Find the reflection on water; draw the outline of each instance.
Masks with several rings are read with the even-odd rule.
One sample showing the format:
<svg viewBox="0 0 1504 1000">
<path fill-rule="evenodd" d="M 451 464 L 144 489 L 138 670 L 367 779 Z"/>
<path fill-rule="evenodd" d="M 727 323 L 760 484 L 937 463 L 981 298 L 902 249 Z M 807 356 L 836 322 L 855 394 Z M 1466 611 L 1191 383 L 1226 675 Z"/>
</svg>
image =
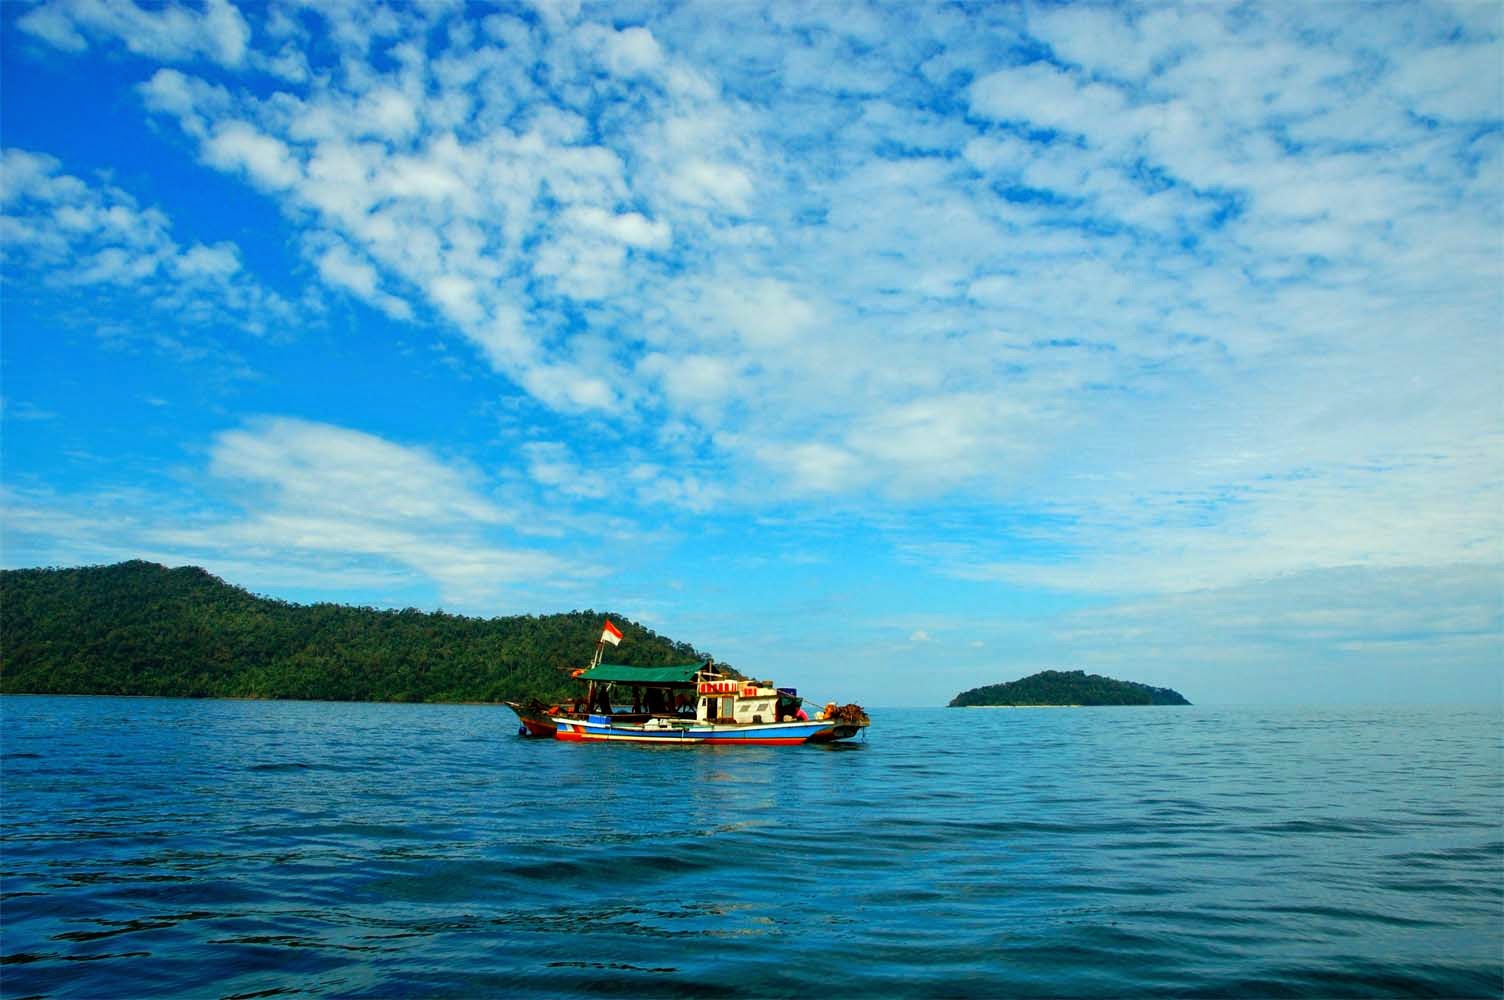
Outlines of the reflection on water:
<svg viewBox="0 0 1504 1000">
<path fill-rule="evenodd" d="M 516 739 L 507 711 L 477 707 L 5 697 L 0 953 L 5 996 L 545 995 L 580 994 L 760 996 L 808 993 L 811 981 L 858 995 L 1498 995 L 1504 846 L 1497 711 L 1142 708 L 1031 712 L 877 711 L 868 742 L 815 748 L 595 746 Z"/>
</svg>

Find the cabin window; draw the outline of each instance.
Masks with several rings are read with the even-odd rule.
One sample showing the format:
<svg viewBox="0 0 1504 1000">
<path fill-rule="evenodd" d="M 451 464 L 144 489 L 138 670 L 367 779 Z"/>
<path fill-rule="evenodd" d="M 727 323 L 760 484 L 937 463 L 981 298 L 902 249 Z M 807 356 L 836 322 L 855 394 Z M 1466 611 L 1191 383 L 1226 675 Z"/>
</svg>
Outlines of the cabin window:
<svg viewBox="0 0 1504 1000">
<path fill-rule="evenodd" d="M 719 715 L 723 717 L 731 717 L 734 713 L 734 697 L 728 696 L 720 699 L 720 704 Z"/>
</svg>

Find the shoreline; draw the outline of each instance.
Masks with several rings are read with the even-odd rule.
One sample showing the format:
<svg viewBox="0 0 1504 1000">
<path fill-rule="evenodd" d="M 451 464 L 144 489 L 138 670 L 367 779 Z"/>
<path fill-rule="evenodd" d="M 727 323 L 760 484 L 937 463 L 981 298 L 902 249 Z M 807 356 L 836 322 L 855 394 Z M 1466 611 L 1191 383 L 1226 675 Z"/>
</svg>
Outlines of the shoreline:
<svg viewBox="0 0 1504 1000">
<path fill-rule="evenodd" d="M 1034 709 L 1057 708 L 1070 708 L 1093 707 L 1080 704 L 1045 704 L 995 705 L 979 705 L 949 706 L 950 707 L 992 709 Z"/>
</svg>

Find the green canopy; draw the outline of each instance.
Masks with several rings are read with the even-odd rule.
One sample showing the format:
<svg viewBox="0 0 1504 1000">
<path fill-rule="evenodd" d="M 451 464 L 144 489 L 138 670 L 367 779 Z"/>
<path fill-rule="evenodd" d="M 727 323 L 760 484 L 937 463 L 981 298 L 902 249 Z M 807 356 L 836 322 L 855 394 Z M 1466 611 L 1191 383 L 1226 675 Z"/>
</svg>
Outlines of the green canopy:
<svg viewBox="0 0 1504 1000">
<path fill-rule="evenodd" d="M 664 686 L 686 686 L 694 683 L 696 673 L 704 668 L 704 661 L 670 666 L 644 667 L 601 663 L 581 674 L 581 679 L 589 681 Z"/>
</svg>

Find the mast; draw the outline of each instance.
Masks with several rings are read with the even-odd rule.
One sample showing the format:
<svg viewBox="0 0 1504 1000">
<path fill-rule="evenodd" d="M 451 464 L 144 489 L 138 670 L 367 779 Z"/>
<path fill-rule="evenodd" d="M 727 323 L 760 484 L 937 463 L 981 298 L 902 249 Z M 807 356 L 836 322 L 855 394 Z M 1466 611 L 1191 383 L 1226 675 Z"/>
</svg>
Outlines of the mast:
<svg viewBox="0 0 1504 1000">
<path fill-rule="evenodd" d="M 591 680 L 587 686 L 586 703 L 586 714 L 592 714 L 595 709 L 597 690 L 597 682 Z M 588 667 L 587 672 L 600 664 L 602 658 L 605 641 L 603 636 L 597 643 L 595 651 Z"/>
</svg>

